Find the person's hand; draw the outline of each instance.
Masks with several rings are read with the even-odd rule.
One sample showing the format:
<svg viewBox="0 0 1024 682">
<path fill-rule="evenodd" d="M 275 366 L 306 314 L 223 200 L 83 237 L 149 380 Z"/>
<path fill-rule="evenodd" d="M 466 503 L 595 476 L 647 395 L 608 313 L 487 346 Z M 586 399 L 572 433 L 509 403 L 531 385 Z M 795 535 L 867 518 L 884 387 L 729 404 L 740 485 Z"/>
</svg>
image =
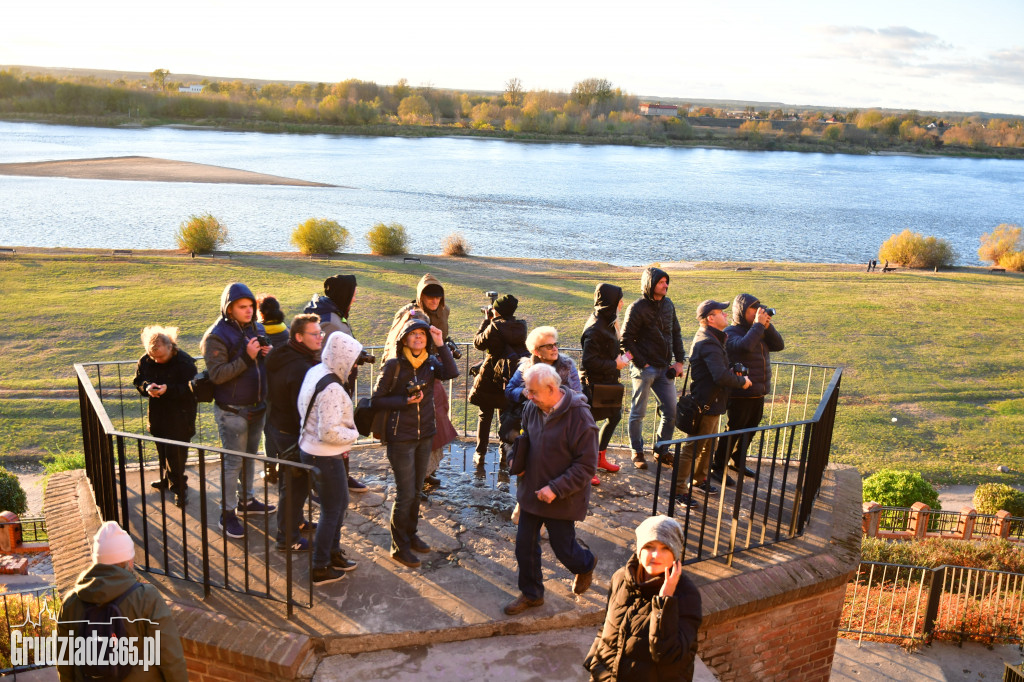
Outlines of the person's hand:
<svg viewBox="0 0 1024 682">
<path fill-rule="evenodd" d="M 444 344 L 444 340 L 442 331 L 438 328 L 434 326 L 430 326 L 429 332 L 434 344 L 437 348 Z"/>
<path fill-rule="evenodd" d="M 413 395 L 407 397 L 407 404 L 415 404 L 419 403 L 423 400 L 424 396 L 422 390 Z"/>
<path fill-rule="evenodd" d="M 755 315 L 755 323 L 759 323 L 766 327 L 770 326 L 771 322 L 771 317 L 769 316 L 764 308 L 759 307 Z"/>
<path fill-rule="evenodd" d="M 682 565 L 681 561 L 675 561 L 665 574 L 664 581 L 659 594 L 663 597 L 673 596 L 680 577 L 682 572 Z"/>
<path fill-rule="evenodd" d="M 677 377 L 682 377 L 684 370 L 684 365 L 680 362 L 675 362 L 672 366 L 675 371 Z"/>
<path fill-rule="evenodd" d="M 745 381 L 744 386 L 743 384 L 742 389 L 746 389 L 752 386 L 752 382 L 749 377 L 749 376 L 745 377 L 744 376 Z"/>
<path fill-rule="evenodd" d="M 546 486 L 536 492 L 536 495 L 539 500 L 545 503 L 550 503 L 554 501 L 556 497 L 556 495 L 550 487 L 551 486 Z"/>
<path fill-rule="evenodd" d="M 272 345 L 269 344 L 265 346 L 260 346 L 260 354 L 264 356 L 266 356 L 273 349 Z"/>
<path fill-rule="evenodd" d="M 625 368 L 629 363 L 629 358 L 627 358 L 625 354 L 620 354 L 616 359 L 616 366 L 618 370 Z"/>
<path fill-rule="evenodd" d="M 254 337 L 247 342 L 246 348 L 246 352 L 251 359 L 255 360 L 257 356 L 260 352 L 261 347 L 257 338 Z"/>
<path fill-rule="evenodd" d="M 152 397 L 159 397 L 165 393 L 167 388 L 165 384 L 159 384 L 151 383 L 147 388 L 148 394 Z"/>
</svg>

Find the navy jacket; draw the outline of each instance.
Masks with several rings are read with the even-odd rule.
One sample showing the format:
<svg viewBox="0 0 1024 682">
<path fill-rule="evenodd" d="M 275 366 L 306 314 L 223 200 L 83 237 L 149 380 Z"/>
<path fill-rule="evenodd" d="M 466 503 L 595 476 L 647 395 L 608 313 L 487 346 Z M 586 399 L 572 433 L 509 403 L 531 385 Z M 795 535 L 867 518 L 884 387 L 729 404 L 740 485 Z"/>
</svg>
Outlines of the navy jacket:
<svg viewBox="0 0 1024 682">
<path fill-rule="evenodd" d="M 690 353 L 690 391 L 699 404 L 705 405 L 714 397 L 711 407 L 705 415 L 721 415 L 727 411 L 727 403 L 731 390 L 741 388 L 745 382 L 743 378 L 735 374 L 730 368 L 725 346 L 726 332 L 708 326 L 699 328 L 694 337 Z"/>
<path fill-rule="evenodd" d="M 731 362 L 739 362 L 749 367 L 749 377 L 752 383 L 750 388 L 734 390 L 731 397 L 764 397 L 770 389 L 772 373 L 769 352 L 778 352 L 784 350 L 784 342 L 774 323 L 767 327 L 759 323 L 747 324 L 745 316 L 747 311 L 751 306 L 759 303 L 757 298 L 748 294 L 740 294 L 734 301 L 732 310 L 733 324 L 725 329 L 727 337 L 726 349 Z"/>
</svg>

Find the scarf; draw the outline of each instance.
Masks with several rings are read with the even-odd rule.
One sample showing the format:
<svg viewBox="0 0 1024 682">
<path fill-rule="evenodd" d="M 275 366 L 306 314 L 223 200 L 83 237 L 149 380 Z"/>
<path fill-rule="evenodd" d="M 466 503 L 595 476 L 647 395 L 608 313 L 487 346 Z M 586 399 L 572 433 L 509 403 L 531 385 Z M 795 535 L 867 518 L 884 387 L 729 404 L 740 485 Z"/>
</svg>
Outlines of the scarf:
<svg viewBox="0 0 1024 682">
<path fill-rule="evenodd" d="M 404 356 L 413 367 L 414 371 L 419 369 L 429 356 L 425 349 L 424 349 L 419 357 L 414 356 L 411 351 L 407 346 L 403 346 L 402 349 Z"/>
<path fill-rule="evenodd" d="M 286 326 L 283 322 L 275 323 L 268 323 L 264 322 L 264 327 L 267 334 L 276 334 L 282 332 L 286 330 Z"/>
</svg>

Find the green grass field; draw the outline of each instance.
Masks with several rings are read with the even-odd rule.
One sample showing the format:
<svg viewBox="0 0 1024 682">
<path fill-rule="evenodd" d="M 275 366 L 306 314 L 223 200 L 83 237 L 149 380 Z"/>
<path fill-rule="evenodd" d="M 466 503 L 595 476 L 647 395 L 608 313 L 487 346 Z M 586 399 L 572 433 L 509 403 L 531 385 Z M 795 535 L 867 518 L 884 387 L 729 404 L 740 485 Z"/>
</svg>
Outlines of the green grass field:
<svg viewBox="0 0 1024 682">
<path fill-rule="evenodd" d="M 865 474 L 893 465 L 921 471 L 932 483 L 1024 482 L 1024 356 L 1017 327 L 1024 304 L 1024 277 L 979 271 L 866 273 L 861 266 L 756 263 L 751 271 L 736 271 L 736 264 L 701 264 L 687 269 L 673 268 L 669 295 L 677 305 L 686 343 L 697 326 L 691 312 L 705 298 L 727 300 L 745 291 L 780 310 L 775 320 L 788 345 L 776 360 L 846 365 L 833 447 L 833 460 L 854 465 Z M 0 283 L 10 305 L 0 332 L 0 456 L 27 458 L 80 447 L 77 396 L 64 392 L 75 388 L 72 364 L 77 361 L 134 360 L 142 354 L 138 333 L 146 323 L 177 324 L 181 329 L 180 345 L 195 356 L 202 333 L 216 318 L 222 286 L 236 280 L 278 296 L 287 315 L 298 313 L 326 276 L 344 271 L 358 275 L 359 288 L 351 320 L 358 337 L 366 344 L 381 344 L 395 309 L 412 298 L 417 280 L 428 270 L 445 282 L 455 340 L 468 342 L 479 324 L 485 289 L 513 293 L 521 300 L 519 314 L 533 326 L 552 323 L 561 333 L 563 346 L 574 346 L 591 307 L 594 285 L 601 281 L 615 282 L 627 291 L 627 302 L 638 295 L 639 270 L 597 263 L 423 256 L 423 264 L 402 264 L 401 259 L 351 255 L 329 262 L 304 260 L 291 256 L 241 255 L 229 261 L 141 255 L 130 259 L 50 252 L 22 254 L 0 261 Z M 1008 465 L 1013 474 L 997 474 L 998 464 Z"/>
</svg>

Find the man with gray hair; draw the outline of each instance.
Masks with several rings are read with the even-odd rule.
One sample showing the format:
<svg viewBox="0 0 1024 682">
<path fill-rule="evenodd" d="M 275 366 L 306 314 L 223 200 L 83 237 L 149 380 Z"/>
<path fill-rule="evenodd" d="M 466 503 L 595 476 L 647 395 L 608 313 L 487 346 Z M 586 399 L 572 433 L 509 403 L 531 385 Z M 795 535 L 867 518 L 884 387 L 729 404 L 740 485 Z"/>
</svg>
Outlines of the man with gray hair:
<svg viewBox="0 0 1024 682">
<path fill-rule="evenodd" d="M 522 423 L 530 444 L 525 454 L 518 452 L 510 463 L 510 472 L 519 475 L 517 494 L 520 512 L 515 551 L 519 570 L 518 583 L 521 595 L 504 607 L 506 615 L 516 615 L 530 608 L 543 605 L 544 586 L 541 564 L 540 532 L 542 525 L 548 528 L 550 545 L 557 558 L 574 576 L 572 587 L 574 594 L 583 594 L 591 585 L 597 561 L 591 552 L 576 540 L 575 522 L 584 520 L 587 514 L 592 481 L 598 461 L 598 431 L 585 397 L 580 393 L 563 388 L 561 377 L 551 365 L 537 362 L 523 372 L 524 395 L 529 401 L 524 408 Z"/>
</svg>

